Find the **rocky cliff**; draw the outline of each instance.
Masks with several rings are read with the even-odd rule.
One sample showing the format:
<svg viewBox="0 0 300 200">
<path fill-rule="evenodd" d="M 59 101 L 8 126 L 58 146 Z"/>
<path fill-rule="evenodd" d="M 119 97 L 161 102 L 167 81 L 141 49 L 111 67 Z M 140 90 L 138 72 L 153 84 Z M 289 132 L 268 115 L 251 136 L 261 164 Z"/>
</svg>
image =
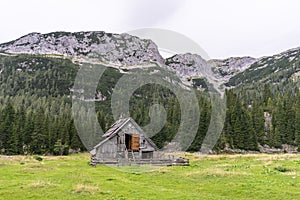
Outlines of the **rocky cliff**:
<svg viewBox="0 0 300 200">
<path fill-rule="evenodd" d="M 44 34 L 36 33 L 32 33 L 10 42 L 6 43 L 0 45 L 0 51 L 8 53 L 19 54 L 50 54 L 68 56 L 72 57 L 77 56 L 97 57 L 102 61 L 115 64 L 116 65 L 132 65 L 143 64 L 151 62 L 164 63 L 164 60 L 159 53 L 156 44 L 150 40 L 146 40 L 127 34 L 114 34 L 102 32 L 78 32 L 74 33 L 60 32 L 55 32 L 53 33 Z"/>
</svg>

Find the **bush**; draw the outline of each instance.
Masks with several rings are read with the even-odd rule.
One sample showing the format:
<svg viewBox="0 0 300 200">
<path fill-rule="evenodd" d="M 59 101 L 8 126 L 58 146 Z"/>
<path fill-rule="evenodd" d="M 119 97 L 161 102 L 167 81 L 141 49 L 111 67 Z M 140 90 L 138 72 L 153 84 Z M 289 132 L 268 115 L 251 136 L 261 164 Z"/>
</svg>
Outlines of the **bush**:
<svg viewBox="0 0 300 200">
<path fill-rule="evenodd" d="M 276 171 L 282 172 L 286 172 L 290 171 L 290 170 L 286 168 L 281 166 L 278 166 L 274 168 Z"/>
<path fill-rule="evenodd" d="M 63 142 L 60 139 L 56 141 L 54 145 L 54 151 L 53 149 L 54 155 L 60 155 L 60 156 L 64 155 L 68 155 L 69 151 L 69 146 L 61 143 Z"/>
<path fill-rule="evenodd" d="M 42 161 L 44 159 L 42 157 L 38 156 L 34 156 L 33 158 L 38 161 Z"/>
</svg>

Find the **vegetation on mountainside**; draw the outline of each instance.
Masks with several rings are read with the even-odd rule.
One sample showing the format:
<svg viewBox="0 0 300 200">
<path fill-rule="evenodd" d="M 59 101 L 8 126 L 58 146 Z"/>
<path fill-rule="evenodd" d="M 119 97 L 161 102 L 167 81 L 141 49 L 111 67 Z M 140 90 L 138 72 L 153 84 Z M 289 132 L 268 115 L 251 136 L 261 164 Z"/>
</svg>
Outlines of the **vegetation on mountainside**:
<svg viewBox="0 0 300 200">
<path fill-rule="evenodd" d="M 73 63 L 68 59 L 31 55 L 19 55 L 15 56 L 0 56 L 0 154 L 67 154 L 69 150 L 80 151 L 85 150 L 78 137 L 71 114 L 72 98 L 72 89 L 77 72 L 80 66 Z M 280 147 L 283 143 L 300 147 L 300 96 L 296 81 L 289 78 L 298 68 L 296 63 L 289 65 L 284 58 L 280 63 L 270 65 L 281 67 L 285 84 L 278 85 L 273 83 L 283 77 L 269 71 L 268 80 L 258 84 L 257 80 L 261 73 L 255 75 L 251 74 L 245 78 L 246 83 L 234 89 L 226 91 L 227 103 L 227 110 L 224 129 L 215 149 L 220 150 L 228 146 L 235 149 L 252 150 L 258 150 L 258 144 L 262 145 L 266 144 L 272 147 Z M 171 141 L 178 129 L 181 119 L 180 105 L 176 96 L 172 91 L 157 84 L 146 84 L 135 91 L 130 100 L 130 109 L 131 115 L 142 127 L 150 122 L 149 110 L 152 105 L 159 103 L 165 107 L 167 115 L 167 122 L 161 131 L 152 138 L 159 147 L 163 147 L 167 141 Z M 117 69 L 107 68 L 98 83 L 97 91 L 106 97 L 106 100 L 96 102 L 96 107 L 99 124 L 106 131 L 113 122 L 110 100 L 115 85 L 122 75 Z M 210 121 L 211 104 L 205 92 L 196 91 L 198 98 L 200 110 L 200 120 L 196 136 L 188 151 L 198 151 L 206 134 Z M 273 118 L 266 129 L 264 116 L 267 112 Z M 239 82 L 242 76 L 246 76 L 247 71 L 242 75 L 237 75 Z M 254 80 L 249 83 L 250 77 Z"/>
</svg>

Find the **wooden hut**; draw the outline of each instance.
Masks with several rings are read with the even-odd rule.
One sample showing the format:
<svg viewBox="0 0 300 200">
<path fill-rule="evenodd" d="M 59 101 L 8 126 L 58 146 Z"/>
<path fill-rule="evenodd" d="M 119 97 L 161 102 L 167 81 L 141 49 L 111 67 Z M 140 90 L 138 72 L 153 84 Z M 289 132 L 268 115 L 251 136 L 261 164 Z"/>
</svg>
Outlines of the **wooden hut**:
<svg viewBox="0 0 300 200">
<path fill-rule="evenodd" d="M 133 119 L 129 117 L 130 118 L 120 119 L 114 123 L 108 131 L 103 135 L 104 139 L 90 151 L 91 155 L 91 164 L 95 165 L 99 163 L 114 164 L 118 164 L 122 161 L 133 161 L 133 162 L 145 160 L 153 160 L 154 154 L 158 149 L 157 147 Z"/>
</svg>

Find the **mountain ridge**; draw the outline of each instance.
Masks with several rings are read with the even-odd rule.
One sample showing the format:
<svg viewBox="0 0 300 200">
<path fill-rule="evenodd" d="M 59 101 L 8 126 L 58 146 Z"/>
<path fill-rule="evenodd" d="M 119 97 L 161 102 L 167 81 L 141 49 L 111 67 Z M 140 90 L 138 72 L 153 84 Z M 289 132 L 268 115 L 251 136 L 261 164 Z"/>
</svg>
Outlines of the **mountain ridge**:
<svg viewBox="0 0 300 200">
<path fill-rule="evenodd" d="M 268 66 L 261 65 L 268 59 L 276 61 L 283 57 L 290 57 L 290 63 L 293 57 L 287 56 L 294 53 L 300 56 L 297 52 L 300 52 L 300 47 L 287 50 L 275 55 L 254 58 L 249 56 L 237 57 L 231 57 L 224 59 L 216 59 L 204 60 L 200 55 L 187 53 L 183 54 L 177 54 L 165 59 L 161 56 L 157 46 L 153 41 L 146 39 L 142 39 L 125 33 L 119 34 L 111 33 L 107 33 L 103 31 L 89 31 L 85 32 L 54 32 L 43 34 L 35 32 L 30 33 L 12 41 L 0 44 L 0 52 L 12 54 L 26 54 L 60 56 L 69 57 L 77 61 L 83 60 L 80 58 L 94 58 L 102 62 L 110 64 L 116 68 L 134 66 L 145 66 L 152 62 L 176 72 L 184 84 L 193 85 L 193 79 L 204 79 L 209 76 L 228 88 L 237 86 L 243 83 L 249 83 L 253 80 L 257 81 L 260 76 L 261 69 Z M 252 76 L 248 81 L 242 80 L 244 76 Z M 297 71 L 290 76 L 298 77 Z M 257 70 L 257 74 L 250 72 Z M 212 70 L 212 73 L 208 71 Z M 268 70 L 274 72 L 276 71 Z"/>
<path fill-rule="evenodd" d="M 7 53 L 18 54 L 34 54 L 43 55 L 47 54 L 62 55 L 68 57 L 81 56 L 96 57 L 102 61 L 115 63 L 116 65 L 120 65 L 143 64 L 150 61 L 161 63 L 165 62 L 158 52 L 156 44 L 149 40 L 139 39 L 138 37 L 127 34 L 120 34 L 106 33 L 102 31 L 92 32 L 77 32 L 73 33 L 69 32 L 54 32 L 45 34 L 37 33 L 31 33 L 21 37 L 20 38 L 6 43 L 0 44 L 0 51 Z"/>
</svg>

